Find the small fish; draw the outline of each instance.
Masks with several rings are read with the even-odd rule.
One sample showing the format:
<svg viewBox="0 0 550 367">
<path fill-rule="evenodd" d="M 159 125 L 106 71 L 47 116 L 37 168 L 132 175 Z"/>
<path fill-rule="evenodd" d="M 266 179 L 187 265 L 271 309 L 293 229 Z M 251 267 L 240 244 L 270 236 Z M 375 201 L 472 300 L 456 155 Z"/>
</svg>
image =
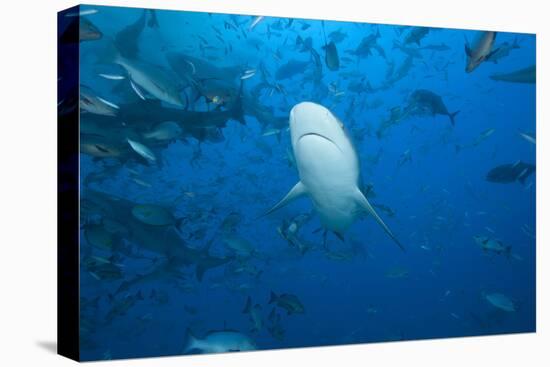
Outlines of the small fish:
<svg viewBox="0 0 550 367">
<path fill-rule="evenodd" d="M 151 188 L 152 186 L 152 185 L 140 179 L 136 178 L 132 178 L 132 179 L 135 183 L 139 185 L 147 188 Z"/>
<path fill-rule="evenodd" d="M 99 76 L 106 79 L 111 80 L 124 80 L 125 78 L 125 76 L 119 75 L 110 74 L 100 73 Z"/>
<path fill-rule="evenodd" d="M 519 135 L 523 138 L 530 143 L 534 145 L 536 145 L 536 137 L 533 135 L 535 134 L 520 132 Z"/>
<path fill-rule="evenodd" d="M 138 154 L 147 160 L 152 162 L 156 161 L 156 158 L 154 153 L 146 146 L 145 145 L 127 138 L 127 141 L 133 150 Z"/>
<path fill-rule="evenodd" d="M 96 9 L 89 9 L 85 10 L 81 10 L 77 12 L 71 12 L 64 15 L 67 17 L 77 17 L 81 16 L 92 15 L 98 13 L 98 10 Z"/>
<path fill-rule="evenodd" d="M 259 16 L 254 19 L 249 28 L 249 31 L 252 31 L 264 18 L 264 16 Z"/>
<path fill-rule="evenodd" d="M 254 76 L 255 74 L 255 70 L 253 71 L 248 73 L 246 72 L 242 75 L 240 79 L 243 80 L 249 79 L 250 78 Z"/>
<path fill-rule="evenodd" d="M 139 89 L 134 83 L 133 81 L 130 81 L 130 84 L 135 93 L 137 94 L 140 99 L 145 100 L 147 100 L 146 99 L 143 94 Z"/>
</svg>

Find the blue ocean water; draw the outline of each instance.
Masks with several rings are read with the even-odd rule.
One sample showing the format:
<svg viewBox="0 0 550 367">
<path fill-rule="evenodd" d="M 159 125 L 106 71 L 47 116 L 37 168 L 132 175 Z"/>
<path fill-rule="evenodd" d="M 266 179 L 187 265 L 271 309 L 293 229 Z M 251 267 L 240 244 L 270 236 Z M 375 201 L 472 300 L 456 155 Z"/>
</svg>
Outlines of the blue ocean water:
<svg viewBox="0 0 550 367">
<path fill-rule="evenodd" d="M 535 83 L 526 76 L 503 82 L 499 76 L 535 65 L 535 35 L 498 32 L 472 73 L 464 71 L 469 58 L 478 59 L 477 37 L 494 37 L 490 32 L 280 18 L 90 6 L 80 6 L 81 241 L 81 358 L 86 360 L 156 356 L 245 349 L 265 349 L 526 332 L 535 332 L 535 175 L 529 170 L 535 166 Z M 371 217 L 359 214 L 350 227 L 338 234 L 326 229 L 309 198 L 301 198 L 270 214 L 264 216 L 299 180 L 288 127 L 289 114 L 294 105 L 307 100 L 323 106 L 341 121 L 360 161 L 359 188 L 406 250 L 402 251 Z M 211 336 L 224 329 L 228 336 L 216 345 Z M 337 53 L 337 67 L 327 45 L 332 41 Z M 417 100 L 419 89 L 432 92 Z M 91 32 L 83 35 L 83 18 Z M 174 89 L 181 103 L 173 103 Z M 449 115 L 457 111 L 453 124 Z"/>
</svg>

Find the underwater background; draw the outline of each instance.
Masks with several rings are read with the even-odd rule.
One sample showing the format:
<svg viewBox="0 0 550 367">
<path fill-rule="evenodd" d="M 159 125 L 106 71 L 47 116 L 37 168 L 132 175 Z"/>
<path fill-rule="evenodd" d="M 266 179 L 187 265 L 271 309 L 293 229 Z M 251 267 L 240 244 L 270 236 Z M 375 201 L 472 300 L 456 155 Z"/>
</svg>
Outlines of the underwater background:
<svg viewBox="0 0 550 367">
<path fill-rule="evenodd" d="M 536 63 L 535 35 L 312 20 L 89 6 L 80 6 L 80 14 L 69 14 L 80 22 L 80 146 L 81 226 L 80 313 L 81 359 L 90 360 L 436 338 L 535 331 L 535 83 L 529 73 L 516 73 Z M 299 180 L 289 136 L 288 117 L 293 105 L 309 100 L 328 108 L 343 124 L 360 160 L 360 189 L 406 250 L 402 251 L 371 217 L 358 218 L 344 234 L 326 233 L 309 198 L 303 198 L 264 216 Z M 472 61 L 479 63 L 468 73 L 465 66 Z"/>
</svg>

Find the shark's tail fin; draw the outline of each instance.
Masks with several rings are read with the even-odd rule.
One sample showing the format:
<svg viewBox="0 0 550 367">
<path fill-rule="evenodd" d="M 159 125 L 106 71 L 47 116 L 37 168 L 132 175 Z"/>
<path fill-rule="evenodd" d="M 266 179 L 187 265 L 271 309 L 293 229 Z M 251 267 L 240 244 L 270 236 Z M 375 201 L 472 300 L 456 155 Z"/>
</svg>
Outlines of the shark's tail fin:
<svg viewBox="0 0 550 367">
<path fill-rule="evenodd" d="M 194 336 L 190 328 L 188 328 L 186 332 L 186 339 L 185 344 L 182 351 L 183 355 L 188 353 L 194 349 L 196 349 L 198 344 L 199 339 Z"/>
<path fill-rule="evenodd" d="M 454 112 L 449 114 L 449 117 L 452 125 L 455 126 L 455 116 L 461 111 L 459 110 L 458 110 Z"/>
</svg>

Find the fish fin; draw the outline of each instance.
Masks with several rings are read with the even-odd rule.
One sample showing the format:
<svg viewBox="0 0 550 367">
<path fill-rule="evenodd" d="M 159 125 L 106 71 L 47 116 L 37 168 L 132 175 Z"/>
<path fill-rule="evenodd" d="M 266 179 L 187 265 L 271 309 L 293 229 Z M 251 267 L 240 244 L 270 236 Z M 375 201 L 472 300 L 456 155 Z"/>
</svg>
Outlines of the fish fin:
<svg viewBox="0 0 550 367">
<path fill-rule="evenodd" d="M 335 237 L 338 237 L 342 242 L 346 242 L 345 241 L 343 234 L 335 231 L 332 232 L 337 236 Z"/>
<path fill-rule="evenodd" d="M 519 182 L 523 185 L 525 184 L 525 181 L 529 175 L 529 171 L 526 171 L 526 172 L 520 175 L 520 177 L 518 177 Z"/>
<path fill-rule="evenodd" d="M 286 205 L 293 200 L 298 198 L 303 195 L 307 192 L 306 187 L 299 181 L 288 193 L 285 197 L 274 206 L 265 213 L 264 216 L 269 214 L 277 210 Z"/>
<path fill-rule="evenodd" d="M 374 218 L 378 223 L 384 230 L 401 249 L 401 250 L 405 251 L 405 249 L 402 245 L 387 226 L 379 216 L 363 194 L 361 192 L 357 187 L 355 195 L 357 204 L 365 211 L 374 217 Z"/>
<path fill-rule="evenodd" d="M 198 340 L 193 334 L 190 328 L 187 328 L 186 333 L 186 343 L 183 348 L 183 352 L 184 354 L 189 352 L 194 349 L 196 349 L 198 344 Z"/>
<path fill-rule="evenodd" d="M 455 126 L 455 116 L 461 111 L 459 110 L 458 110 L 454 112 L 449 114 L 449 116 L 452 126 Z"/>
<path fill-rule="evenodd" d="M 465 47 L 465 52 L 468 57 L 471 57 L 472 55 L 471 49 L 470 48 L 468 44 L 466 42 Z"/>
<path fill-rule="evenodd" d="M 252 297 L 248 296 L 245 306 L 242 312 L 243 313 L 245 314 L 250 313 L 251 307 L 251 298 Z"/>
<path fill-rule="evenodd" d="M 277 300 L 277 296 L 272 290 L 270 294 L 270 299 L 268 303 L 269 304 L 275 303 Z"/>
<path fill-rule="evenodd" d="M 500 50 L 500 48 L 498 48 L 493 50 L 488 54 L 486 55 L 484 59 L 486 60 L 490 60 L 492 56 Z M 494 63 L 497 63 L 497 60 L 494 60 Z"/>
</svg>

